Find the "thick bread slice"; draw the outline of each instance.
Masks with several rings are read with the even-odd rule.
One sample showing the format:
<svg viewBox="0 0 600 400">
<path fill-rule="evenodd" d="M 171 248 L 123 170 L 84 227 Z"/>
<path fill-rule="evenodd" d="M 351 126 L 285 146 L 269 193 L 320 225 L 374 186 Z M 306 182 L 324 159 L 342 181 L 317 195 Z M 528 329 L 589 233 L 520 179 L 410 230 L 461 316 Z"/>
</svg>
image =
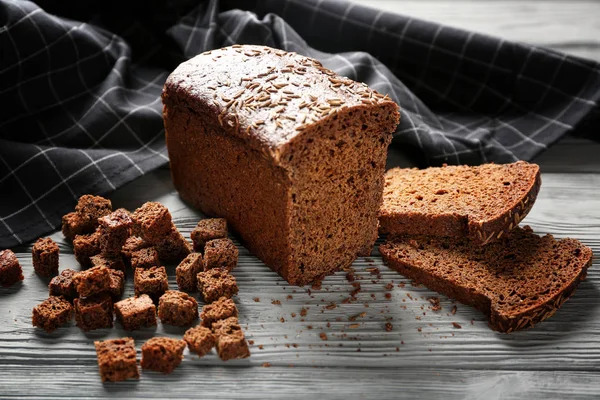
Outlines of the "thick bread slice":
<svg viewBox="0 0 600 400">
<path fill-rule="evenodd" d="M 527 227 L 516 228 L 499 240 L 483 247 L 473 246 L 467 239 L 414 236 L 395 237 L 380 246 L 380 251 L 387 264 L 401 274 L 436 291 L 478 309 L 487 315 L 492 329 L 508 333 L 519 329 L 528 328 L 549 317 L 568 299 L 580 282 L 584 280 L 592 259 L 592 250 L 573 238 L 557 240 L 551 235 L 537 236 Z"/>
<path fill-rule="evenodd" d="M 417 234 L 437 236 L 454 236 L 469 237 L 473 244 L 486 244 L 500 238 L 516 226 L 527 215 L 536 199 L 541 183 L 540 174 L 538 165 L 521 161 L 506 165 L 487 164 L 475 167 L 465 166 L 448 166 L 423 169 L 403 169 L 397 168 L 387 171 L 385 178 L 384 198 L 379 217 L 381 233 L 402 234 Z"/>
</svg>

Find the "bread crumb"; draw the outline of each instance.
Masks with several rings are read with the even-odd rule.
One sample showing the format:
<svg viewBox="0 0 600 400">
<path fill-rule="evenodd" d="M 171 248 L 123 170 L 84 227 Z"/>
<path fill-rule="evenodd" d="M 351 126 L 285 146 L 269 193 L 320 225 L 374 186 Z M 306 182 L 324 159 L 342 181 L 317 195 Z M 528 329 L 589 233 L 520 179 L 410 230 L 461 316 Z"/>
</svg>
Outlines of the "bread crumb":
<svg viewBox="0 0 600 400">
<path fill-rule="evenodd" d="M 462 329 L 462 326 L 459 324 L 455 322 L 452 322 L 453 327 L 457 329 Z"/>
<path fill-rule="evenodd" d="M 254 340 L 248 340 L 248 342 L 250 345 L 254 345 L 255 341 L 254 343 Z"/>
<path fill-rule="evenodd" d="M 357 318 L 361 317 L 361 318 L 366 316 L 367 313 L 365 312 L 360 312 L 362 313 L 352 316 L 348 317 L 348 320 L 352 322 L 356 320 Z"/>
<path fill-rule="evenodd" d="M 281 305 L 281 301 L 279 300 L 273 300 L 270 302 L 274 305 Z"/>
<path fill-rule="evenodd" d="M 262 344 L 258 346 L 258 349 L 263 350 L 263 348 L 264 348 Z"/>
<path fill-rule="evenodd" d="M 303 307 L 300 312 L 300 314 L 303 318 L 304 317 L 307 315 L 307 309 Z"/>
<path fill-rule="evenodd" d="M 431 305 L 430 309 L 433 311 L 437 311 L 441 310 L 440 299 L 437 297 L 429 297 L 428 300 L 429 301 Z"/>
<path fill-rule="evenodd" d="M 258 297 L 254 297 L 253 300 L 255 302 L 260 302 L 260 298 Z"/>
<path fill-rule="evenodd" d="M 385 324 L 385 329 L 387 332 L 391 332 L 393 329 L 393 325 L 389 322 Z"/>
<path fill-rule="evenodd" d="M 451 314 L 454 315 L 455 315 L 457 311 L 457 307 L 458 306 L 454 305 L 451 310 Z"/>
<path fill-rule="evenodd" d="M 380 270 L 378 268 L 374 267 L 370 268 L 366 268 L 366 271 L 370 273 L 372 275 L 376 275 L 380 274 Z"/>
<path fill-rule="evenodd" d="M 319 335 L 319 338 L 320 336 L 321 340 L 326 341 L 328 340 L 328 337 L 326 333 L 325 332 L 321 332 Z"/>
<path fill-rule="evenodd" d="M 270 362 L 266 362 L 262 364 L 262 367 L 269 368 L 267 367 L 271 367 L 272 364 Z"/>
<path fill-rule="evenodd" d="M 389 283 L 387 284 L 386 284 L 385 288 L 386 290 L 391 291 L 394 287 L 393 283 Z"/>
</svg>

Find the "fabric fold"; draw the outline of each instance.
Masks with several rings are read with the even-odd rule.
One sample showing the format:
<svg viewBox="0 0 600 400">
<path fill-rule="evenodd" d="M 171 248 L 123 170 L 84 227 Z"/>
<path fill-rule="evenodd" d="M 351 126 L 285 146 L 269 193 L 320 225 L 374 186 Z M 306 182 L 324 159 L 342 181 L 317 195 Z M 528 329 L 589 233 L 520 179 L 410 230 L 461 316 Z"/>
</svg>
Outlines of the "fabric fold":
<svg viewBox="0 0 600 400">
<path fill-rule="evenodd" d="M 59 227 L 61 215 L 71 211 L 78 197 L 86 193 L 106 194 L 134 179 L 167 163 L 160 96 L 165 78 L 181 62 L 206 50 L 240 43 L 268 45 L 319 59 L 325 66 L 388 95 L 400 104 L 402 116 L 393 145 L 420 161 L 420 165 L 500 163 L 532 159 L 567 133 L 598 140 L 600 69 L 596 62 L 561 54 L 551 50 L 503 40 L 361 6 L 345 1 L 299 0 L 263 0 L 155 1 L 151 6 L 140 0 L 113 2 L 91 2 L 85 7 L 74 1 L 0 1 L 0 16 L 3 26 L 0 30 L 0 102 L 0 192 L 7 194 L 0 201 L 0 248 L 21 244 Z"/>
</svg>

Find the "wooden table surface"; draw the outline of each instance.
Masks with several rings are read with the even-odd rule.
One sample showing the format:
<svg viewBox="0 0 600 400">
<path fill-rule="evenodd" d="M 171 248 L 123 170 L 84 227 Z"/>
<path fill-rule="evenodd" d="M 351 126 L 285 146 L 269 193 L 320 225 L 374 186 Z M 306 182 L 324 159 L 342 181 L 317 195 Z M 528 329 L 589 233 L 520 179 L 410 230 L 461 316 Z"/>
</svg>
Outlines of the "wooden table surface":
<svg viewBox="0 0 600 400">
<path fill-rule="evenodd" d="M 30 245 L 18 248 L 18 257 L 24 269 L 25 281 L 9 289 L 0 289 L 0 398 L 273 398 L 318 396 L 315 398 L 438 398 L 442 399 L 567 398 L 600 398 L 600 266 L 597 258 L 575 295 L 551 319 L 527 331 L 506 335 L 490 331 L 482 314 L 458 303 L 455 316 L 451 312 L 455 302 L 440 295 L 442 311 L 432 312 L 427 298 L 438 295 L 422 287 L 413 287 L 410 282 L 384 266 L 377 251 L 353 263 L 363 288 L 355 304 L 342 304 L 353 288 L 341 272 L 325 279 L 321 290 L 291 287 L 244 249 L 240 247 L 240 263 L 234 273 L 241 288 L 237 301 L 247 338 L 253 341 L 251 358 L 223 363 L 213 353 L 201 359 L 186 352 L 183 364 L 170 376 L 144 372 L 139 380 L 106 385 L 100 382 L 93 341 L 127 335 L 121 328 L 83 333 L 72 324 L 49 335 L 31 326 L 31 309 L 47 296 L 47 281 L 37 276 L 31 266 Z M 513 39 L 540 44 L 600 60 L 599 2 L 512 2 L 438 1 L 434 2 L 367 0 L 366 4 Z M 600 255 L 600 146 L 592 142 L 567 138 L 535 160 L 541 164 L 543 184 L 536 205 L 525 221 L 538 232 L 578 238 Z M 131 183 L 111 196 L 114 206 L 132 209 L 149 200 L 162 202 L 172 210 L 174 221 L 187 238 L 202 215 L 182 202 L 174 190 L 167 169 L 161 169 Z M 160 325 L 156 328 L 133 332 L 137 346 L 154 335 L 182 336 L 183 329 Z M 61 269 L 77 266 L 71 249 L 57 232 L 51 236 L 61 247 Z M 406 165 L 406 161 L 396 149 L 390 149 L 390 165 Z M 386 284 L 394 282 L 391 298 L 385 298 Z M 173 267 L 169 267 L 170 287 L 176 287 Z M 131 277 L 126 285 L 126 296 L 133 294 Z M 380 268 L 380 278 L 366 270 Z M 390 333 L 384 328 L 387 321 L 394 326 Z M 299 315 L 303 307 L 308 310 L 305 318 Z M 463 329 L 452 327 L 456 321 Z M 326 342 L 319 334 L 326 333 Z"/>
</svg>

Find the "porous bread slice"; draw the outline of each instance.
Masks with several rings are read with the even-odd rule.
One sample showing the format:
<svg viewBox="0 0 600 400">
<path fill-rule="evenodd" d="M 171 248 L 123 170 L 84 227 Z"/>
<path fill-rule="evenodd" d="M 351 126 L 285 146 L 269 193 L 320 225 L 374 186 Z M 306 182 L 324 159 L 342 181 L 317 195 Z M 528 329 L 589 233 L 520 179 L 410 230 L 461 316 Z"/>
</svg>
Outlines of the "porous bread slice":
<svg viewBox="0 0 600 400">
<path fill-rule="evenodd" d="M 519 161 L 506 165 L 488 164 L 477 166 L 452 166 L 434 167 L 420 170 L 395 168 L 386 172 L 383 199 L 379 220 L 381 233 L 399 234 L 415 234 L 439 236 L 468 236 L 474 244 L 486 244 L 500 238 L 516 226 L 527 215 L 536 199 L 541 183 L 538 165 Z"/>
<path fill-rule="evenodd" d="M 527 226 L 523 228 L 517 227 L 499 240 L 482 247 L 473 245 L 468 239 L 460 238 L 421 236 L 400 236 L 392 238 L 380 246 L 380 251 L 386 263 L 401 274 L 436 291 L 480 310 L 488 316 L 490 326 L 497 331 L 509 333 L 516 330 L 531 327 L 549 317 L 568 299 L 580 282 L 584 280 L 592 259 L 592 250 L 575 239 L 556 240 L 552 235 L 538 236 Z"/>
</svg>

